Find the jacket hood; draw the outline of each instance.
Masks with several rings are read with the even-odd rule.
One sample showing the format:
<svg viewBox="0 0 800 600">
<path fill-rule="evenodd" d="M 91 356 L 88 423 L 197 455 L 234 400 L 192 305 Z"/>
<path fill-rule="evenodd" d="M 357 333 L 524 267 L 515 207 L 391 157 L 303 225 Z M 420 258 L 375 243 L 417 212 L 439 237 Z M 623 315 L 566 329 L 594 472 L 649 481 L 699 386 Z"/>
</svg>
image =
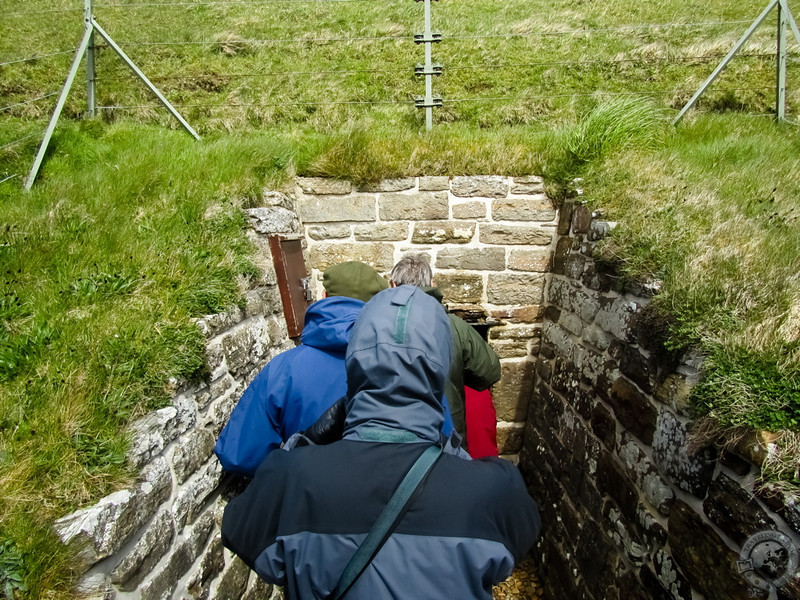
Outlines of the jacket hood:
<svg viewBox="0 0 800 600">
<path fill-rule="evenodd" d="M 439 442 L 444 415 L 442 401 L 451 361 L 452 335 L 449 320 L 441 304 L 416 286 L 402 285 L 379 293 L 365 305 L 354 325 L 346 355 L 348 387 L 344 438 L 384 441 L 409 441 L 402 436 L 411 432 L 413 441 Z M 382 440 L 376 440 L 373 434 L 377 431 L 386 434 Z"/>
<path fill-rule="evenodd" d="M 301 336 L 301 343 L 322 350 L 344 353 L 347 347 L 352 328 L 357 316 L 366 303 L 354 298 L 337 296 L 325 298 L 310 305 L 306 311 L 303 330 Z"/>
</svg>

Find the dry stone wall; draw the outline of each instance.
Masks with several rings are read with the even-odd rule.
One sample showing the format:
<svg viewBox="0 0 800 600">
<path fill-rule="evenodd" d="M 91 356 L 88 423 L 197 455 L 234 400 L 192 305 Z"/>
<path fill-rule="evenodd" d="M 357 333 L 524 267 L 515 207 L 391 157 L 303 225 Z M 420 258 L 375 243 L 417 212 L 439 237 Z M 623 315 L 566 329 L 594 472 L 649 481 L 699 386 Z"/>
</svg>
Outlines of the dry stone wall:
<svg viewBox="0 0 800 600">
<path fill-rule="evenodd" d="M 686 402 L 703 362 L 698 356 L 671 357 L 658 354 L 644 309 L 658 285 L 650 284 L 620 289 L 613 275 L 602 271 L 592 258 L 594 245 L 615 225 L 594 217 L 585 207 L 568 204 L 562 207 L 552 273 L 546 291 L 542 339 L 519 464 L 534 496 L 540 503 L 545 531 L 536 551 L 546 599 L 646 599 L 667 600 L 768 598 L 768 592 L 740 574 L 741 559 L 759 558 L 745 547 L 750 537 L 763 531 L 791 550 L 800 548 L 800 512 L 797 497 L 772 486 L 761 489 L 754 485 L 770 446 L 765 438 L 751 436 L 726 452 L 696 443 Z M 779 587 L 774 598 L 800 598 L 791 581 Z"/>
</svg>

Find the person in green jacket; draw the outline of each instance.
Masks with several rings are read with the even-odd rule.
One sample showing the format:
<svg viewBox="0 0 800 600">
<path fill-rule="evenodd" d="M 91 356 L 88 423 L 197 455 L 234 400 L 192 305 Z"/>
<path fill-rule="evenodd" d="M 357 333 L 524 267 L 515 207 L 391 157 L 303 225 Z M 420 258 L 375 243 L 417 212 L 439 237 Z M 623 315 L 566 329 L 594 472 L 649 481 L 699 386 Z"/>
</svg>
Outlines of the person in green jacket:
<svg viewBox="0 0 800 600">
<path fill-rule="evenodd" d="M 486 390 L 500 379 L 501 375 L 500 361 L 497 355 L 476 330 L 457 315 L 448 312 L 454 343 L 454 350 L 445 392 L 452 416 L 455 429 L 462 438 L 462 446 L 468 451 L 465 399 L 465 385 L 479 391 Z M 394 287 L 402 285 L 415 285 L 442 303 L 443 296 L 440 290 L 432 285 L 432 270 L 425 255 L 409 254 L 396 263 L 390 274 L 390 285 Z"/>
</svg>

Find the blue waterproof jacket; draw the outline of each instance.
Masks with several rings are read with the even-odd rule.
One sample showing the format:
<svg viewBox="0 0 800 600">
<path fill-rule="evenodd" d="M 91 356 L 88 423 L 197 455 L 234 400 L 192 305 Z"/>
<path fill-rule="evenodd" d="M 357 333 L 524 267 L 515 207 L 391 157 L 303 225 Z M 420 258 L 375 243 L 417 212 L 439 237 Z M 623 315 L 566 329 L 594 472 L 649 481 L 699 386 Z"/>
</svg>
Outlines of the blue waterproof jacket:
<svg viewBox="0 0 800 600">
<path fill-rule="evenodd" d="M 355 319 L 364 305 L 364 301 L 342 296 L 323 298 L 309 306 L 306 312 L 300 345 L 277 356 L 266 365 L 244 392 L 217 441 L 214 451 L 226 471 L 252 477 L 265 457 L 293 434 L 308 427 L 332 404 L 346 394 L 345 352 Z"/>
<path fill-rule="evenodd" d="M 271 453 L 258 470 L 252 484 L 226 506 L 222 524 L 223 543 L 267 581 L 284 586 L 288 600 L 326 599 L 338 582 L 341 572 L 416 459 L 431 445 L 440 444 L 444 409 L 441 401 L 451 363 L 452 336 L 450 324 L 442 306 L 417 287 L 405 285 L 378 293 L 358 316 L 347 351 L 348 390 L 344 439 L 328 445 L 300 447 Z M 492 599 L 492 586 L 506 579 L 537 538 L 540 525 L 537 507 L 528 494 L 518 469 L 509 462 L 496 458 L 469 461 L 444 453 L 433 467 L 399 524 L 345 597 L 349 600 L 449 600 Z"/>
</svg>

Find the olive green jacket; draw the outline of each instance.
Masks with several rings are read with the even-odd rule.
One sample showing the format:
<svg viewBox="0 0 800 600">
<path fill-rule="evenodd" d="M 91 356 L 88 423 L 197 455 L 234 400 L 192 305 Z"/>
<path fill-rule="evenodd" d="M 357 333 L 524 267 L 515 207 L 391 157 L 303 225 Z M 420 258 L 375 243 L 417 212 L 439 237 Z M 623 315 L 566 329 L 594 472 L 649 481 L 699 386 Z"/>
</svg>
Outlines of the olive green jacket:
<svg viewBox="0 0 800 600">
<path fill-rule="evenodd" d="M 455 429 L 462 437 L 462 446 L 467 449 L 465 405 L 465 385 L 479 391 L 487 389 L 499 380 L 501 376 L 500 360 L 496 354 L 476 330 L 457 315 L 448 312 L 453 336 L 454 347 L 446 393 Z M 434 287 L 422 287 L 425 292 L 442 302 L 443 296 L 439 289 Z"/>
</svg>

